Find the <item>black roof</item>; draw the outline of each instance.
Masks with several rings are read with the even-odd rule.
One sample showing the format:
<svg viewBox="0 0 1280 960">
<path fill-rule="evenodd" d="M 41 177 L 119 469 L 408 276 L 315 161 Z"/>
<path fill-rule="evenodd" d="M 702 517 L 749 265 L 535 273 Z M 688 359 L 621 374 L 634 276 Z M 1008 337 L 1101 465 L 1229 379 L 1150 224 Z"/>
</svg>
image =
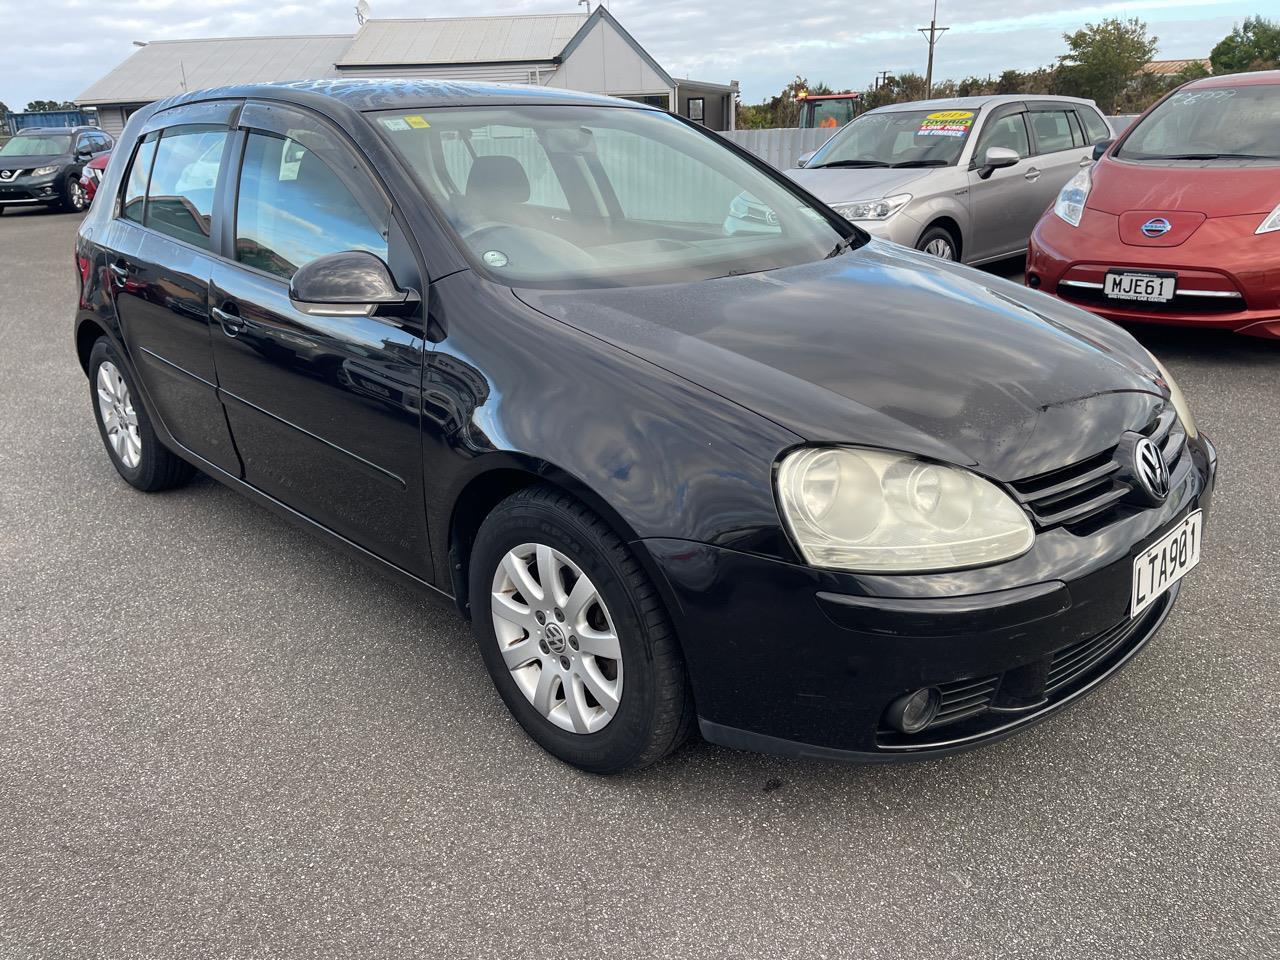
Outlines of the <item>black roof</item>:
<svg viewBox="0 0 1280 960">
<path fill-rule="evenodd" d="M 259 84 L 244 84 L 185 93 L 156 103 L 155 110 L 208 99 L 253 98 L 277 100 L 315 106 L 317 96 L 335 100 L 356 111 L 387 109 L 468 105 L 557 104 L 591 105 L 655 109 L 633 101 L 543 86 L 494 83 L 479 83 L 418 78 L 334 78 Z"/>
</svg>

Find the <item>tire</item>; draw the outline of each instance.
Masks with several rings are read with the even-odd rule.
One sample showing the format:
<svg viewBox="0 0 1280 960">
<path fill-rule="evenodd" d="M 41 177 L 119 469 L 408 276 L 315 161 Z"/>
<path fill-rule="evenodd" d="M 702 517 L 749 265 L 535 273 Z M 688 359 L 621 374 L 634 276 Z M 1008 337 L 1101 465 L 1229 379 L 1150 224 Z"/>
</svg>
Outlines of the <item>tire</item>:
<svg viewBox="0 0 1280 960">
<path fill-rule="evenodd" d="M 88 209 L 89 202 L 84 189 L 79 182 L 79 174 L 65 176 L 61 206 L 64 211 L 76 213 L 81 213 Z"/>
<path fill-rule="evenodd" d="M 947 228 L 940 226 L 932 226 L 920 238 L 917 244 L 917 249 L 945 260 L 958 261 L 959 257 L 959 250 L 957 240 Z M 941 253 L 944 249 L 947 253 Z"/>
<path fill-rule="evenodd" d="M 135 385 L 115 349 L 107 338 L 101 337 L 94 343 L 89 360 L 89 384 L 91 404 L 102 440 L 112 464 L 123 479 L 135 488 L 147 492 L 155 492 L 183 485 L 194 475 L 195 469 L 160 443 Z M 112 432 L 111 426 L 116 423 L 122 424 L 123 429 Z"/>
<path fill-rule="evenodd" d="M 507 708 L 533 740 L 558 759 L 593 774 L 617 774 L 641 769 L 666 757 L 686 739 L 693 723 L 694 707 L 681 652 L 663 602 L 633 554 L 604 521 L 572 497 L 553 487 L 535 484 L 512 495 L 491 511 L 477 534 L 470 562 L 470 592 L 473 627 L 483 660 Z M 530 600 L 515 590 L 505 611 L 528 608 L 516 616 L 530 629 L 493 614 L 499 581 L 515 586 L 507 556 L 536 546 L 556 555 L 565 618 L 553 598 L 537 599 L 534 589 L 542 587 L 543 555 L 530 556 L 526 572 L 539 578 L 529 582 Z M 587 578 L 599 603 L 588 601 L 579 615 L 574 612 L 578 573 Z M 547 675 L 552 676 L 543 708 L 534 705 Z M 616 662 L 598 651 L 612 648 L 620 654 Z M 610 711 L 609 690 L 617 692 L 617 703 Z M 545 704 L 557 701 L 557 684 L 559 705 L 546 714 Z M 546 616 L 545 627 L 534 619 L 538 613 Z M 553 666 L 568 657 L 567 670 Z M 605 691 L 597 700 L 591 691 Z"/>
</svg>

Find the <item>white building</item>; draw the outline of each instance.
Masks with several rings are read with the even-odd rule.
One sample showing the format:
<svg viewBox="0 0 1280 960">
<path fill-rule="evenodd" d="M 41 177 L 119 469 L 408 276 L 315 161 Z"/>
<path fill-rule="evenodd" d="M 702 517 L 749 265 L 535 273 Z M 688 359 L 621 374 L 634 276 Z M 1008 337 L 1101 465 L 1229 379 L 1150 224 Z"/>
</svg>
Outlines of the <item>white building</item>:
<svg viewBox="0 0 1280 960">
<path fill-rule="evenodd" d="M 589 14 L 368 20 L 356 34 L 159 41 L 148 43 L 77 97 L 76 105 L 97 107 L 101 127 L 118 135 L 130 113 L 148 103 L 190 90 L 247 83 L 348 76 L 423 77 L 548 85 L 627 98 L 660 106 L 721 131 L 733 129 L 737 82 L 722 84 L 674 78 L 646 52 L 602 5 Z"/>
</svg>

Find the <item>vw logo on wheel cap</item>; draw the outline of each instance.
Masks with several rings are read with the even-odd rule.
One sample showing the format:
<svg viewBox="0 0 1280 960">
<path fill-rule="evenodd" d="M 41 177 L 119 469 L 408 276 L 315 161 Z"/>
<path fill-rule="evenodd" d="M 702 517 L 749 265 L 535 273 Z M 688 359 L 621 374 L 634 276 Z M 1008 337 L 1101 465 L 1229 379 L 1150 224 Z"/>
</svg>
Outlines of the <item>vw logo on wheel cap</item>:
<svg viewBox="0 0 1280 960">
<path fill-rule="evenodd" d="M 1163 503 L 1168 497 L 1170 490 L 1170 476 L 1161 451 L 1153 441 L 1143 436 L 1135 444 L 1133 450 L 1133 475 L 1142 491 L 1155 504 Z"/>
<path fill-rule="evenodd" d="M 1172 228 L 1170 221 L 1163 217 L 1157 217 L 1149 220 L 1140 227 L 1141 231 L 1147 238 L 1158 238 L 1168 233 Z"/>
</svg>

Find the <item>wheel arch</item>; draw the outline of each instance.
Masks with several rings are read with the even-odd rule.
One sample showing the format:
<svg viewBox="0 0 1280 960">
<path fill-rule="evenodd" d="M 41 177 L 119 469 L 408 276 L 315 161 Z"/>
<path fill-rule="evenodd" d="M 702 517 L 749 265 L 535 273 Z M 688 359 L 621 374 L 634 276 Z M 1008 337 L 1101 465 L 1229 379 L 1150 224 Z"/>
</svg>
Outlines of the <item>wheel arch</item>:
<svg viewBox="0 0 1280 960">
<path fill-rule="evenodd" d="M 964 247 L 964 238 L 962 229 L 958 221 L 949 214 L 943 214 L 934 217 L 928 221 L 918 235 L 916 242 L 917 247 L 925 235 L 931 230 L 938 227 L 945 229 L 951 236 L 956 248 L 956 262 L 962 262 Z"/>
<path fill-rule="evenodd" d="M 90 317 L 84 317 L 77 324 L 75 334 L 75 343 L 77 356 L 86 377 L 89 373 L 89 358 L 94 344 L 100 337 L 109 337 L 109 333 L 98 319 Z"/>
</svg>

